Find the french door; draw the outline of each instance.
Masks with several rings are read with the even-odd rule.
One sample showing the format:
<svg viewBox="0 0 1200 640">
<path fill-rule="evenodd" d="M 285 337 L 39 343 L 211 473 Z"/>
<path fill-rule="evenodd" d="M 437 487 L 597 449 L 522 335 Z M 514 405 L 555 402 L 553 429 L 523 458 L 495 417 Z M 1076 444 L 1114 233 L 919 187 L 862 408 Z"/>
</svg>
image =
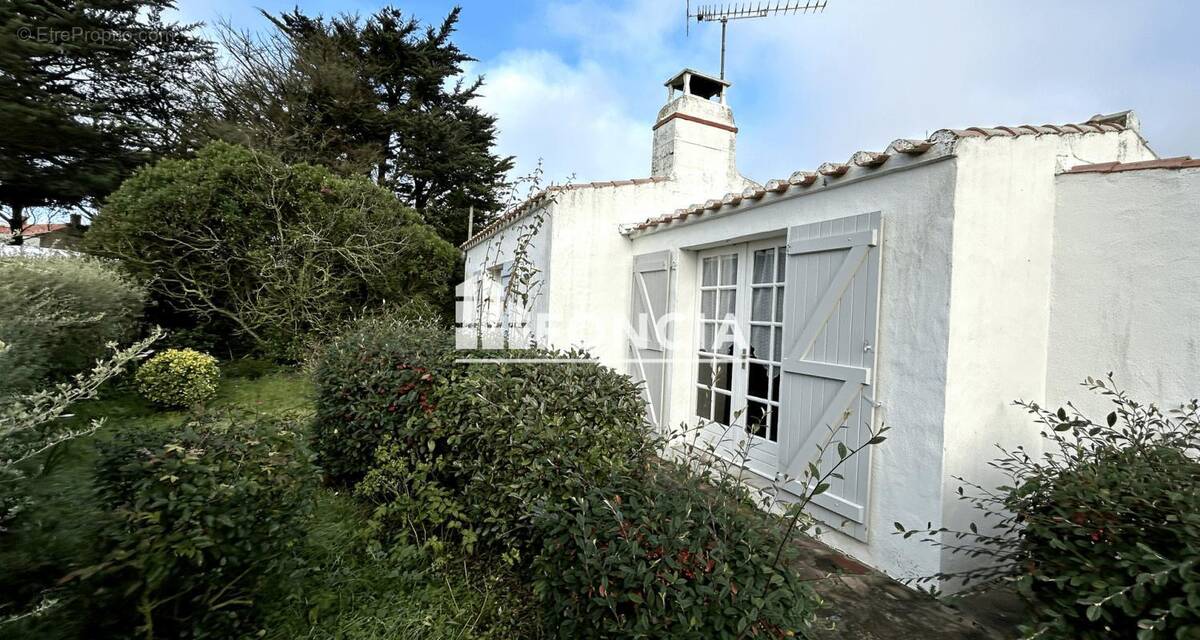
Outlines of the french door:
<svg viewBox="0 0 1200 640">
<path fill-rule="evenodd" d="M 749 452 L 749 463 L 752 469 L 769 476 L 776 472 L 780 434 L 779 394 L 783 340 L 784 273 L 786 256 L 785 238 L 772 239 L 712 249 L 700 253 L 699 285 L 700 301 L 695 387 L 696 393 L 695 414 L 711 433 L 722 438 L 725 445 L 745 447 Z"/>
</svg>

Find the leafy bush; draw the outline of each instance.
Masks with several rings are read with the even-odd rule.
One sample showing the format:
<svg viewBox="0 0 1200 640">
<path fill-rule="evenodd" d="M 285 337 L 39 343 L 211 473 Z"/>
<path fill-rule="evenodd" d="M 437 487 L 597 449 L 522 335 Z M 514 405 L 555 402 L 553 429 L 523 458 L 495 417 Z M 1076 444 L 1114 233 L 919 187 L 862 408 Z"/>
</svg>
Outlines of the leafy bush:
<svg viewBox="0 0 1200 640">
<path fill-rule="evenodd" d="M 429 319 L 402 315 L 372 317 L 361 322 L 325 349 L 317 363 L 315 377 L 317 389 L 316 418 L 312 431 L 312 442 L 318 463 L 330 481 L 343 485 L 351 484 L 362 478 L 373 464 L 376 448 L 389 435 L 399 433 L 412 416 L 425 416 L 432 410 L 431 397 L 435 370 L 443 370 L 451 364 L 455 355 L 452 334 Z"/>
<path fill-rule="evenodd" d="M 101 627 L 92 632 L 148 638 L 220 638 L 245 637 L 255 630 L 255 604 L 262 593 L 278 582 L 294 564 L 295 550 L 304 538 L 312 508 L 312 467 L 293 424 L 286 421 L 254 423 L 232 417 L 188 426 L 181 431 L 145 430 L 122 433 L 102 448 L 96 480 L 100 501 L 114 513 L 105 537 L 106 562 L 79 572 L 94 589 L 91 604 L 102 612 L 90 617 Z"/>
<path fill-rule="evenodd" d="M 432 390 L 429 416 L 419 413 L 394 426 L 387 439 L 377 451 L 375 466 L 358 486 L 355 492 L 376 505 L 375 521 L 385 530 L 424 541 L 460 543 L 470 551 L 479 544 L 514 556 L 530 543 L 531 508 L 540 502 L 560 502 L 614 473 L 643 466 L 653 450 L 644 424 L 644 405 L 636 387 L 627 377 L 590 362 L 568 364 L 483 364 L 450 369 Z M 525 353 L 555 358 L 583 358 L 579 353 Z"/>
<path fill-rule="evenodd" d="M 80 257 L 52 257 L 14 256 L 0 258 L 0 339 L 8 348 L 0 352 L 0 395 L 26 392 L 47 381 L 57 382 L 88 369 L 107 352 L 109 343 L 125 341 L 132 336 L 142 311 L 144 291 L 106 262 Z"/>
<path fill-rule="evenodd" d="M 1195 490 L 1200 474 L 1200 405 L 1196 400 L 1166 415 L 1153 405 L 1141 405 L 1117 389 L 1110 376 L 1107 380 L 1088 379 L 1084 385 L 1112 401 L 1114 409 L 1102 422 L 1094 422 L 1074 408 L 1050 411 L 1031 403 L 1021 403 L 1044 427 L 1045 455 L 1033 456 L 1022 449 L 1007 452 L 992 464 L 1012 477 L 1011 485 L 963 496 L 985 512 L 985 521 L 995 527 L 995 533 L 982 533 L 975 524 L 971 532 L 929 531 L 972 542 L 953 549 L 994 559 L 994 565 L 961 574 L 934 576 L 938 578 L 1014 579 L 1033 616 L 1026 637 L 1096 639 L 1108 638 L 1175 639 L 1200 637 L 1200 494 Z"/>
<path fill-rule="evenodd" d="M 416 298 L 440 301 L 449 295 L 447 284 L 457 253 L 411 209 L 401 204 L 392 193 L 363 177 L 343 178 L 317 166 L 285 164 L 271 155 L 224 143 L 213 143 L 186 160 L 165 160 L 140 170 L 109 197 L 85 239 L 85 248 L 96 254 L 119 259 L 130 273 L 146 284 L 166 315 L 183 314 L 208 330 L 197 333 L 246 337 L 272 359 L 301 360 L 315 341 L 339 333 L 358 312 Z"/>
<path fill-rule="evenodd" d="M 180 350 L 170 349 L 153 356 L 139 368 L 135 377 L 139 392 L 150 401 L 165 407 L 188 407 L 196 405 L 215 395 L 220 374 L 216 359 L 212 356 L 188 349 Z"/>
<path fill-rule="evenodd" d="M 730 483 L 707 484 L 683 466 L 663 464 L 644 477 L 621 476 L 570 501 L 550 505 L 536 519 L 543 546 L 533 565 L 535 591 L 542 603 L 546 628 L 557 629 L 561 638 L 700 638 L 789 637 L 811 623 L 817 606 L 817 596 L 787 567 L 793 556 L 778 518 L 759 511 Z"/>
</svg>

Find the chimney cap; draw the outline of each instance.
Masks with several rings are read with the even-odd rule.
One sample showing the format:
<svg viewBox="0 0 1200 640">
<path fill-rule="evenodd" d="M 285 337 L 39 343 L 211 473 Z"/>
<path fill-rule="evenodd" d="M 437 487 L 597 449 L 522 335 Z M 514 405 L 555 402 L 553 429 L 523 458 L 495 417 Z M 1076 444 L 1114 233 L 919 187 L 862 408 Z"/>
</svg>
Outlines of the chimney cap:
<svg viewBox="0 0 1200 640">
<path fill-rule="evenodd" d="M 730 82 L 711 75 L 688 68 L 684 68 L 664 83 L 664 86 L 706 99 L 722 94 L 725 88 L 731 86 Z"/>
</svg>

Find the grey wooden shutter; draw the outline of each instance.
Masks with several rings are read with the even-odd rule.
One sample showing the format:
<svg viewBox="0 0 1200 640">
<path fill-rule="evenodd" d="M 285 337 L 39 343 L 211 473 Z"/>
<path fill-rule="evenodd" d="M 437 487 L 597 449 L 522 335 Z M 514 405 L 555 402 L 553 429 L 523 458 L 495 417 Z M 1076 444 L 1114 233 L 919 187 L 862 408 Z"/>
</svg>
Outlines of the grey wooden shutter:
<svg viewBox="0 0 1200 640">
<path fill-rule="evenodd" d="M 455 287 L 455 343 L 457 349 L 478 349 L 480 330 L 476 307 L 476 283 L 468 279 Z"/>
<path fill-rule="evenodd" d="M 631 311 L 629 336 L 630 374 L 635 381 L 644 383 L 643 390 L 647 404 L 647 419 L 653 425 L 663 427 L 665 405 L 667 394 L 667 336 L 662 333 L 666 329 L 659 323 L 670 310 L 672 281 L 671 256 L 669 250 L 634 256 L 631 293 Z"/>
<path fill-rule="evenodd" d="M 788 230 L 781 396 L 781 442 L 780 471 L 798 479 L 817 454 L 817 448 L 829 438 L 830 428 L 841 425 L 823 459 L 823 470 L 838 460 L 837 442 L 852 448 L 868 440 L 874 412 L 873 383 L 879 298 L 881 217 L 878 212 L 793 227 Z M 850 528 L 862 534 L 866 525 L 870 462 L 869 449 L 843 465 L 827 492 L 817 496 L 812 502 L 859 526 Z"/>
</svg>

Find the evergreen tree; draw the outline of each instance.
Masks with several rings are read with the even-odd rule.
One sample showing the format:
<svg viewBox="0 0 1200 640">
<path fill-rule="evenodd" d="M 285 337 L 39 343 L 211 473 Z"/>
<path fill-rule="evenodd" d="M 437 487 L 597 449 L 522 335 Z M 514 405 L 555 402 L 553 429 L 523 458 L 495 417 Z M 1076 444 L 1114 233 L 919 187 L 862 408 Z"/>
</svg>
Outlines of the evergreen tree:
<svg viewBox="0 0 1200 640">
<path fill-rule="evenodd" d="M 348 16 L 332 18 L 306 16 L 298 10 L 277 16 L 266 14 L 278 31 L 260 39 L 224 26 L 221 39 L 230 56 L 207 74 L 204 90 L 211 97 L 212 133 L 217 137 L 268 150 L 289 161 L 323 165 L 341 173 L 366 175 L 418 211 L 444 238 L 456 244 L 466 239 L 468 207 L 475 207 L 480 222 L 499 207 L 506 174 L 513 160 L 493 153 L 497 121 L 474 105 L 483 80 L 463 81 L 461 65 L 472 60 L 450 40 L 460 15 L 457 7 L 436 27 L 423 27 L 420 22 L 388 6 L 365 20 Z"/>
<path fill-rule="evenodd" d="M 196 65 L 212 56 L 212 45 L 192 34 L 196 26 L 163 20 L 163 11 L 173 8 L 173 0 L 4 0 L 0 5 L 0 147 L 0 217 L 14 232 L 13 242 L 21 244 L 21 231 L 29 222 L 30 207 L 88 207 L 115 189 L 136 167 L 180 146 L 190 103 L 183 88 Z"/>
</svg>

